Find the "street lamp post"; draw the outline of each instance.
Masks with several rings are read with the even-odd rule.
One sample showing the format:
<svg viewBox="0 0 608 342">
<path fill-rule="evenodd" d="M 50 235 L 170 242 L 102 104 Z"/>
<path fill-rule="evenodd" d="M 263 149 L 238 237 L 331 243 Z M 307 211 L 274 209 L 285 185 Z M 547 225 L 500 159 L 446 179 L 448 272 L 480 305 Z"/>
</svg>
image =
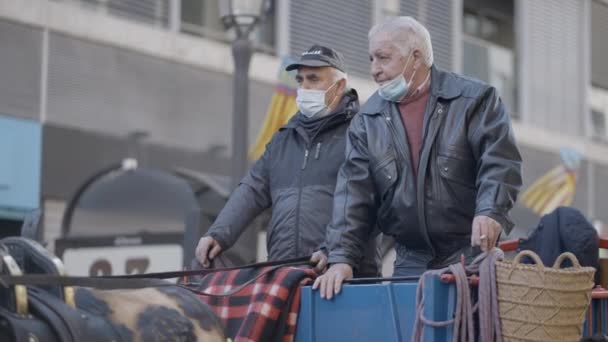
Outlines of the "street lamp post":
<svg viewBox="0 0 608 342">
<path fill-rule="evenodd" d="M 265 17 L 271 4 L 266 0 L 221 0 L 220 5 L 220 13 L 225 29 L 235 28 L 236 37 L 232 44 L 232 51 L 234 63 L 233 94 L 232 151 L 231 184 L 234 190 L 247 170 L 248 130 L 249 84 L 249 68 L 253 50 L 253 45 L 248 36 Z"/>
</svg>

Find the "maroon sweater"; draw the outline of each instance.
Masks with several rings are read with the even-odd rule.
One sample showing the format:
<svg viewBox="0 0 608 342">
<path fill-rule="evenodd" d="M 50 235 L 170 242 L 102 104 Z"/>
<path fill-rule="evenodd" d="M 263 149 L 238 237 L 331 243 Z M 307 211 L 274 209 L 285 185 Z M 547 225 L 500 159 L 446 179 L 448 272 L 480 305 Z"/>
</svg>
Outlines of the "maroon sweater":
<svg viewBox="0 0 608 342">
<path fill-rule="evenodd" d="M 404 127 L 405 129 L 410 150 L 411 160 L 414 176 L 417 177 L 418 167 L 420 157 L 420 153 L 423 141 L 423 129 L 424 115 L 430 94 L 430 82 L 427 82 L 427 84 L 421 88 L 419 92 L 405 99 L 399 103 L 399 109 Z"/>
</svg>

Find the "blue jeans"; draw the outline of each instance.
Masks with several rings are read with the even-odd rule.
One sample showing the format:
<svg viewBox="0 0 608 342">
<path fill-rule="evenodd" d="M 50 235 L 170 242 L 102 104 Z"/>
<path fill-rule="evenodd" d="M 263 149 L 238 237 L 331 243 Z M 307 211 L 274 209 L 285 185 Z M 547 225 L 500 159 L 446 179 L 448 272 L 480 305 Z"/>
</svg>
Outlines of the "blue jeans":
<svg viewBox="0 0 608 342">
<path fill-rule="evenodd" d="M 402 245 L 396 242 L 395 246 L 396 252 L 396 258 L 394 264 L 394 271 L 393 276 L 419 276 L 427 270 L 429 262 L 433 259 L 433 257 L 430 252 L 412 250 L 408 250 Z"/>
<path fill-rule="evenodd" d="M 430 251 L 416 250 L 408 250 L 401 244 L 395 243 L 396 259 L 394 263 L 394 269 L 393 276 L 419 276 L 429 269 L 429 263 L 437 260 L 433 260 L 433 256 Z M 470 246 L 466 246 L 459 252 L 447 258 L 439 260 L 442 266 L 440 268 L 459 262 L 461 253 L 465 255 L 465 263 L 469 264 L 480 251 L 478 247 L 474 248 Z"/>
</svg>

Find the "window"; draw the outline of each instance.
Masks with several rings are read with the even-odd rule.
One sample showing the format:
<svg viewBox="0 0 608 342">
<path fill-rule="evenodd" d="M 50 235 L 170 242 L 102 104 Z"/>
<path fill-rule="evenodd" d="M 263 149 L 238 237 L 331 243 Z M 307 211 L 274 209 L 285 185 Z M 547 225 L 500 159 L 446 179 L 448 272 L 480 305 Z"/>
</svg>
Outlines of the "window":
<svg viewBox="0 0 608 342">
<path fill-rule="evenodd" d="M 226 32 L 223 26 L 219 13 L 219 0 L 182 0 L 181 7 L 181 31 L 185 33 L 201 36 L 223 41 L 229 41 L 233 39 L 234 31 Z M 251 37 L 254 41 L 257 49 L 266 53 L 275 54 L 275 0 L 271 0 L 271 9 L 265 21 L 258 25 L 252 33 Z"/>
<path fill-rule="evenodd" d="M 593 87 L 590 94 L 591 127 L 591 137 L 597 140 L 608 142 L 608 90 L 597 87 Z"/>
<path fill-rule="evenodd" d="M 606 137 L 606 113 L 602 111 L 598 110 L 591 109 L 592 121 L 592 133 L 594 137 L 601 139 Z"/>
<path fill-rule="evenodd" d="M 181 19 L 182 17 L 181 28 L 182 32 L 219 39 L 227 40 L 228 38 L 224 30 L 222 22 L 219 13 L 219 6 L 218 1 L 208 0 L 182 0 L 181 9 Z"/>
<path fill-rule="evenodd" d="M 375 2 L 375 9 L 374 7 L 375 15 L 375 23 L 379 23 L 389 18 L 396 17 L 400 15 L 400 5 L 399 0 L 379 0 Z"/>
<path fill-rule="evenodd" d="M 469 9 L 465 7 L 463 17 L 463 33 L 468 36 L 472 36 L 491 43 L 497 45 L 507 48 L 512 48 L 514 45 L 513 38 L 513 20 L 507 15 L 497 15 L 487 11 Z"/>
<path fill-rule="evenodd" d="M 129 20 L 147 24 L 166 29 L 173 29 L 178 27 L 181 32 L 223 41 L 231 41 L 234 37 L 234 32 L 225 32 L 219 13 L 219 2 L 225 0 L 179 0 L 179 6 L 172 6 L 172 0 L 54 0 L 79 4 L 85 8 Z M 271 54 L 275 54 L 275 14 L 276 0 L 269 0 L 271 4 L 270 12 L 265 21 L 259 24 L 251 35 L 257 50 Z M 181 8 L 181 22 L 173 23 L 172 11 L 176 8 Z"/>
<path fill-rule="evenodd" d="M 608 64 L 605 63 L 608 58 L 608 40 L 605 38 L 608 33 L 608 2 L 598 0 L 591 1 L 591 77 L 592 87 L 589 100 L 591 120 L 591 137 L 594 139 L 608 142 Z"/>
<path fill-rule="evenodd" d="M 486 82 L 496 87 L 509 112 L 516 118 L 516 76 L 514 46 L 514 37 L 513 20 L 514 14 L 513 1 L 491 0 L 465 0 L 463 4 L 463 73 Z"/>
<path fill-rule="evenodd" d="M 113 16 L 128 20 L 146 24 L 164 28 L 169 28 L 170 0 L 60 0 L 66 2 L 70 2 L 81 5 L 81 7 L 100 12 Z"/>
<path fill-rule="evenodd" d="M 389 17 L 390 16 L 394 17 L 399 15 L 400 11 L 400 5 L 399 0 L 382 0 L 383 8 L 383 13 L 385 17 Z"/>
</svg>

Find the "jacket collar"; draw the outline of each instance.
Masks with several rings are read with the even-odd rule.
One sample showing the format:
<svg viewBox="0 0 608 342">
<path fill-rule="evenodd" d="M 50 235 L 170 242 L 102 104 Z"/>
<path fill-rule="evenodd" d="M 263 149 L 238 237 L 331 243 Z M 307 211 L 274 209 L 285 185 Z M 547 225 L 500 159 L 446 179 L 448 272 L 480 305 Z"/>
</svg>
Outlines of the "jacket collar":
<svg viewBox="0 0 608 342">
<path fill-rule="evenodd" d="M 458 82 L 454 74 L 443 70 L 433 65 L 431 68 L 431 93 L 434 97 L 449 100 L 458 97 L 462 92 L 462 85 Z M 384 112 L 386 108 L 390 108 L 391 102 L 386 100 L 379 96 L 377 90 L 368 100 L 362 108 L 361 113 L 369 115 L 375 115 Z"/>
</svg>

